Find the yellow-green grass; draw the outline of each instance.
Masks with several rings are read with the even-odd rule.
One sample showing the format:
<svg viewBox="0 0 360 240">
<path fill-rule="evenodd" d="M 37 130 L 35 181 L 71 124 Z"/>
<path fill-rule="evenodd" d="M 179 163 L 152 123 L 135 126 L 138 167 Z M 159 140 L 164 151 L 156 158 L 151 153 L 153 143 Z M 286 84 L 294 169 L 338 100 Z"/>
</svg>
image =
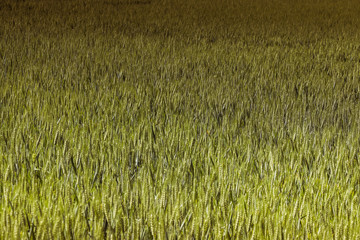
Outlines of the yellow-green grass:
<svg viewBox="0 0 360 240">
<path fill-rule="evenodd" d="M 0 239 L 317 239 L 358 239 L 360 234 L 359 204 L 360 88 L 360 4 L 356 1 L 306 1 L 164 0 L 140 1 L 131 0 L 21 1 L 4 0 L 0 5 Z"/>
</svg>

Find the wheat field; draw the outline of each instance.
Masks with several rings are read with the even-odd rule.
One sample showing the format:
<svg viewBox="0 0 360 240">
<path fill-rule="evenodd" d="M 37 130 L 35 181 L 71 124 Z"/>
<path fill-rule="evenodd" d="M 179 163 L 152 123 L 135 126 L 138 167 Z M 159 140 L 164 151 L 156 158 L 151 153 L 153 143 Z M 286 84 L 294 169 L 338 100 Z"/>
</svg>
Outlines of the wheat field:
<svg viewBox="0 0 360 240">
<path fill-rule="evenodd" d="M 0 239 L 360 239 L 360 234 L 360 155 L 360 2 L 352 0 L 108 0 L 2 0 L 0 7 Z"/>
</svg>

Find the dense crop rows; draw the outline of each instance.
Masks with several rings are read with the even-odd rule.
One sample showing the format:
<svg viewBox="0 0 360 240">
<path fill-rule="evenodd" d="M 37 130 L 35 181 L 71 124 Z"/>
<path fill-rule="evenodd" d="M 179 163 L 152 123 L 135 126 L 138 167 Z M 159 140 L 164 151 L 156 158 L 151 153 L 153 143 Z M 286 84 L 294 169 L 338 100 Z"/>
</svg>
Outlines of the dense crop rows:
<svg viewBox="0 0 360 240">
<path fill-rule="evenodd" d="M 37 0 L 9 1 L 0 1 L 0 239 L 238 239 L 360 239 L 360 173 L 359 168 L 360 122 L 360 4 L 355 1 L 225 0 L 105 0 L 45 1 Z"/>
</svg>

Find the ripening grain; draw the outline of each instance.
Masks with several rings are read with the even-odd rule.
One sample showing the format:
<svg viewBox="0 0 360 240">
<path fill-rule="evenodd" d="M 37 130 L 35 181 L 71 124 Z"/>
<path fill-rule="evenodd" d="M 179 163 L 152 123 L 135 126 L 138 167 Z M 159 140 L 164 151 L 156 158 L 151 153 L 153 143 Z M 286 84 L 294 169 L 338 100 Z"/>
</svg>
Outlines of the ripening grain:
<svg viewBox="0 0 360 240">
<path fill-rule="evenodd" d="M 359 202 L 360 90 L 360 4 L 353 0 L 337 1 L 221 0 L 143 0 L 82 0 L 70 1 L 40 0 L 13 1 L 5 0 L 0 3 L 0 239 L 341 239 L 358 239 L 360 234 Z"/>
</svg>

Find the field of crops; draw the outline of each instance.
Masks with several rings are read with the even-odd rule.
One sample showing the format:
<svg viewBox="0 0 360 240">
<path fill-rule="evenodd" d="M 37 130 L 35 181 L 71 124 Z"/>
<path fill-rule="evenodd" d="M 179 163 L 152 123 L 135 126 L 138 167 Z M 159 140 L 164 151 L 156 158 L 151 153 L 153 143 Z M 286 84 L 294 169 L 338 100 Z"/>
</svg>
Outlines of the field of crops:
<svg viewBox="0 0 360 240">
<path fill-rule="evenodd" d="M 51 0 L 2 0 L 0 4 L 0 239 L 360 239 L 360 2 L 353 0 Z"/>
</svg>

